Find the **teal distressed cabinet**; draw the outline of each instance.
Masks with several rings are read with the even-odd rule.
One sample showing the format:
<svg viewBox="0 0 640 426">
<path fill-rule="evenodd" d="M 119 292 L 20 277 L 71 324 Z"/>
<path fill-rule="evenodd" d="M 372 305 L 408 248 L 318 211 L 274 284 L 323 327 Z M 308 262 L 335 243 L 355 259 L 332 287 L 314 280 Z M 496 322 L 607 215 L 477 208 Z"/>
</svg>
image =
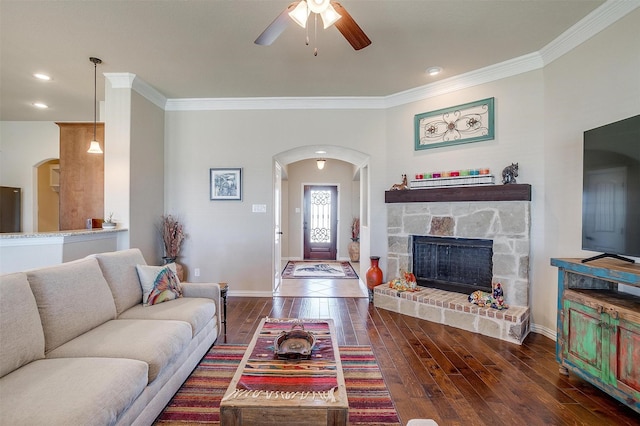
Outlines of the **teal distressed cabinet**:
<svg viewBox="0 0 640 426">
<path fill-rule="evenodd" d="M 602 259 L 584 264 L 578 259 L 551 259 L 551 265 L 558 267 L 558 304 L 556 358 L 560 365 L 560 372 L 564 374 L 574 373 L 591 383 L 640 413 L 640 296 L 619 291 L 619 284 L 640 288 L 640 265 L 627 263 L 616 260 Z"/>
</svg>

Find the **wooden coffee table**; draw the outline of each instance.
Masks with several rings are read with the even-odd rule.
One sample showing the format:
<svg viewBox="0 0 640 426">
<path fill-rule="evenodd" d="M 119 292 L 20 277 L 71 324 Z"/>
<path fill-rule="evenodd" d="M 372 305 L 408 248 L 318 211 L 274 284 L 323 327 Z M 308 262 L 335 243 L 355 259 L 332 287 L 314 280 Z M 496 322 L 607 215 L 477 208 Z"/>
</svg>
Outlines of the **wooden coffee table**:
<svg viewBox="0 0 640 426">
<path fill-rule="evenodd" d="M 330 319 L 313 319 L 305 320 L 264 318 L 260 323 L 244 356 L 220 404 L 220 418 L 222 426 L 257 425 L 268 426 L 295 425 L 315 426 L 338 425 L 346 425 L 348 418 L 348 402 L 343 372 L 336 337 L 334 322 Z M 301 321 L 306 330 L 314 332 L 317 340 L 310 360 L 280 360 L 273 354 L 273 342 L 280 332 L 290 330 L 293 324 Z"/>
</svg>

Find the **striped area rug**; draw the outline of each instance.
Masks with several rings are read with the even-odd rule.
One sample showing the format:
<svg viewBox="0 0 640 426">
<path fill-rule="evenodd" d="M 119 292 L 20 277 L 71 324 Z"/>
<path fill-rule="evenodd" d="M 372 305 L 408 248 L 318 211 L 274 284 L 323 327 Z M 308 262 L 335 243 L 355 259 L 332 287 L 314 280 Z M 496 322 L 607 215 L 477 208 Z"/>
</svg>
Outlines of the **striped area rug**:
<svg viewBox="0 0 640 426">
<path fill-rule="evenodd" d="M 247 345 L 229 345 L 221 344 L 213 347 L 179 390 L 155 422 L 156 425 L 219 425 L 219 404 L 246 350 Z M 349 425 L 384 426 L 396 426 L 400 425 L 395 409 L 371 348 L 367 346 L 340 346 L 340 351 L 349 402 Z"/>
</svg>

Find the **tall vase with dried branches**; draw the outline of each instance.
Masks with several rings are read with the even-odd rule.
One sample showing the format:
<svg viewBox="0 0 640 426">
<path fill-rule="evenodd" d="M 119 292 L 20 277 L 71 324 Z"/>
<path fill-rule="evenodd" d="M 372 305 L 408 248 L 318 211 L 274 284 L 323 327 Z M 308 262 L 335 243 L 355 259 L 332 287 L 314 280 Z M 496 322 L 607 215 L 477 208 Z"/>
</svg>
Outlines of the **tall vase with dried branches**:
<svg viewBox="0 0 640 426">
<path fill-rule="evenodd" d="M 181 281 L 184 280 L 184 268 L 178 263 L 176 261 L 180 251 L 183 241 L 186 237 L 183 226 L 176 218 L 171 215 L 162 216 L 161 233 L 165 256 L 162 257 L 165 264 L 171 263 L 175 263 L 178 274 L 178 277 Z"/>
<path fill-rule="evenodd" d="M 354 217 L 352 221 L 351 228 L 351 241 L 348 245 L 348 251 L 350 258 L 350 262 L 359 262 L 360 252 L 359 238 L 360 228 L 360 221 L 358 217 Z"/>
</svg>

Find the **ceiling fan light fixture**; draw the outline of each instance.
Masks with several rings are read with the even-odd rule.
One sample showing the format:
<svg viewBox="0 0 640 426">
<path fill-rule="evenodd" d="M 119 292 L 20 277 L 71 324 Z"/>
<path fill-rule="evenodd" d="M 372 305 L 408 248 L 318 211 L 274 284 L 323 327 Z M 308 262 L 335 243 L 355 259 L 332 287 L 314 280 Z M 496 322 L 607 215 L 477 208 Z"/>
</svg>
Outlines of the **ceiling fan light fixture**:
<svg viewBox="0 0 640 426">
<path fill-rule="evenodd" d="M 339 15 L 330 3 L 327 8 L 320 14 L 322 18 L 324 26 L 325 30 L 339 20 L 343 16 Z"/>
<path fill-rule="evenodd" d="M 315 13 L 320 14 L 326 10 L 330 5 L 330 0 L 307 0 L 308 6 L 311 11 Z"/>
<path fill-rule="evenodd" d="M 323 170 L 325 166 L 326 160 L 322 159 L 318 159 L 317 162 L 317 167 L 319 170 Z"/>
<path fill-rule="evenodd" d="M 289 12 L 289 15 L 293 21 L 303 28 L 306 28 L 306 25 L 310 11 L 305 0 L 301 0 L 298 4 L 293 11 Z"/>
</svg>

